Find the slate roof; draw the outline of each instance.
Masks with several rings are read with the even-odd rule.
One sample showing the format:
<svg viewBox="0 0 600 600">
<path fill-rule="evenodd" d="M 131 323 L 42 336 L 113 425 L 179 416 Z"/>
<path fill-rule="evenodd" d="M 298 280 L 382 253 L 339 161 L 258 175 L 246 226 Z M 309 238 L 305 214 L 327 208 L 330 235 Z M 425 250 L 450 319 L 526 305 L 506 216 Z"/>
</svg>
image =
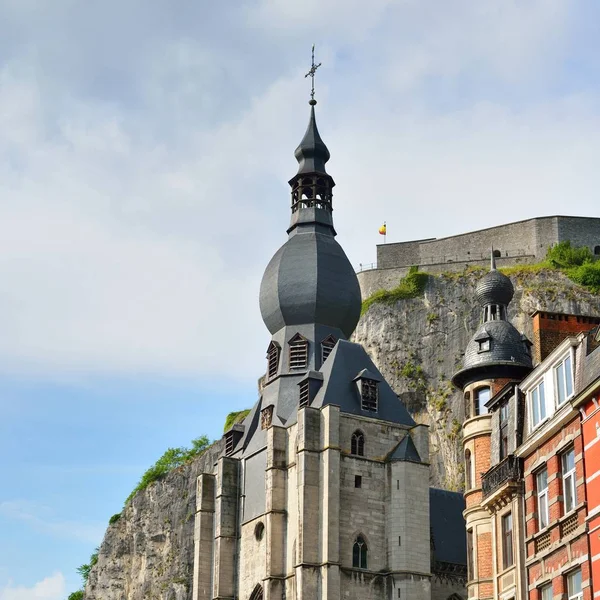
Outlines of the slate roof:
<svg viewBox="0 0 600 600">
<path fill-rule="evenodd" d="M 330 404 L 339 405 L 341 412 L 371 417 L 414 427 L 415 422 L 390 386 L 385 380 L 364 349 L 361 345 L 340 339 L 321 369 L 325 381 L 310 406 L 318 408 Z M 374 379 L 379 379 L 378 390 L 378 409 L 377 413 L 362 410 L 358 388 L 354 380 L 364 369 L 368 370 Z"/>
<path fill-rule="evenodd" d="M 410 434 L 407 434 L 390 454 L 387 459 L 391 462 L 400 461 L 404 461 L 422 463 L 421 459 L 415 446 Z"/>
<path fill-rule="evenodd" d="M 360 319 L 361 297 L 357 276 L 345 253 L 334 237 L 330 229 L 316 230 L 302 228 L 302 230 L 294 229 L 287 242 L 278 250 L 269 263 L 263 276 L 260 291 L 260 308 L 263 320 L 270 332 L 274 334 L 285 326 L 315 323 L 338 328 L 349 338 Z"/>
<path fill-rule="evenodd" d="M 438 561 L 466 565 L 467 561 L 465 520 L 462 514 L 465 508 L 465 503 L 462 494 L 430 487 L 430 525 L 431 529 L 433 558 Z"/>
<path fill-rule="evenodd" d="M 301 142 L 295 151 L 295 156 L 299 163 L 299 167 L 298 174 L 319 173 L 326 173 L 325 163 L 329 160 L 330 154 L 328 149 L 320 136 L 316 123 L 315 112 L 314 105 L 311 105 L 311 110 L 309 123 L 307 129 Z"/>
</svg>

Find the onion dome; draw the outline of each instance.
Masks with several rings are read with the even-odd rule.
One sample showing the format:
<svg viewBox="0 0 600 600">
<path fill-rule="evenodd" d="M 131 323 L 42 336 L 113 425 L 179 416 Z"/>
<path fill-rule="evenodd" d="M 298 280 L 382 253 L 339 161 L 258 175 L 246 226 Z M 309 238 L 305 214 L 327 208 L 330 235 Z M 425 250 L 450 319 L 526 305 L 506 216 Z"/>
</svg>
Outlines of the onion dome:
<svg viewBox="0 0 600 600">
<path fill-rule="evenodd" d="M 330 153 L 328 149 L 320 136 L 316 123 L 314 104 L 311 107 L 310 119 L 307 129 L 301 142 L 294 152 L 294 154 L 299 164 L 298 174 L 315 173 L 326 173 L 325 164 L 330 158 Z"/>
<path fill-rule="evenodd" d="M 316 125 L 314 104 L 312 100 L 309 124 L 302 141 L 294 153 L 299 163 L 299 171 L 289 182 L 292 189 L 291 223 L 288 229 L 289 239 L 274 255 L 267 267 L 261 283 L 260 296 L 260 307 L 263 320 L 272 335 L 286 326 L 308 324 L 320 324 L 338 329 L 344 336 L 350 337 L 360 319 L 361 297 L 357 276 L 345 253 L 336 240 L 332 217 L 332 189 L 335 184 L 325 170 L 325 164 L 331 156 L 320 136 Z"/>
<path fill-rule="evenodd" d="M 483 306 L 493 304 L 507 306 L 514 296 L 514 288 L 511 279 L 496 269 L 495 261 L 492 250 L 491 265 L 491 269 L 478 283 L 476 287 L 475 294 L 477 301 Z"/>
</svg>

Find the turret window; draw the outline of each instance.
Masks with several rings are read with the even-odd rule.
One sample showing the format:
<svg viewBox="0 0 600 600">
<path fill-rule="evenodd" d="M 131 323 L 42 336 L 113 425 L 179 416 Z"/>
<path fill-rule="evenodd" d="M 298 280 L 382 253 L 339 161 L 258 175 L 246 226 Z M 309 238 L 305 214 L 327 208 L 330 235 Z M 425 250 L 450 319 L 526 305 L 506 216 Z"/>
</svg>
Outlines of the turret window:
<svg viewBox="0 0 600 600">
<path fill-rule="evenodd" d="M 336 339 L 332 336 L 328 336 L 327 338 L 323 340 L 321 344 L 322 359 L 323 364 L 327 359 L 331 353 L 336 343 Z"/>
<path fill-rule="evenodd" d="M 364 456 L 364 436 L 362 432 L 357 430 L 352 434 L 351 443 L 351 454 L 358 456 Z"/>
<path fill-rule="evenodd" d="M 297 333 L 289 342 L 289 356 L 290 370 L 306 370 L 308 363 L 308 341 L 304 337 Z"/>
<path fill-rule="evenodd" d="M 358 536 L 355 541 L 353 547 L 353 568 L 367 569 L 368 561 L 368 550 L 366 542 L 362 536 Z"/>
<path fill-rule="evenodd" d="M 490 387 L 482 387 L 475 390 L 474 399 L 474 405 L 476 415 L 483 415 L 488 413 L 488 409 L 485 404 L 490 400 Z"/>
<path fill-rule="evenodd" d="M 278 370 L 281 348 L 276 342 L 271 342 L 268 348 L 267 353 L 268 368 L 267 373 L 269 379 L 270 379 L 276 376 Z"/>
<path fill-rule="evenodd" d="M 378 408 L 378 382 L 370 379 L 361 379 L 361 408 L 366 411 L 373 412 L 377 412 Z"/>
</svg>

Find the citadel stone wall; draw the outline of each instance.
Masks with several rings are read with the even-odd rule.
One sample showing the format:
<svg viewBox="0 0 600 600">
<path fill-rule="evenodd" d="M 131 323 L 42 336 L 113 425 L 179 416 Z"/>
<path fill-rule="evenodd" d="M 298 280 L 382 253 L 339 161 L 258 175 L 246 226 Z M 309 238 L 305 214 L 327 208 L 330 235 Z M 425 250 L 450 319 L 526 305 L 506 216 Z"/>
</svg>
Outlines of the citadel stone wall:
<svg viewBox="0 0 600 600">
<path fill-rule="evenodd" d="M 492 244 L 502 258 L 521 259 L 521 262 L 535 262 L 543 259 L 549 247 L 566 239 L 579 246 L 588 246 L 592 252 L 600 243 L 600 218 L 554 216 L 530 219 L 502 225 L 439 239 L 431 238 L 406 242 L 377 245 L 377 269 L 383 269 L 416 266 L 445 265 L 446 270 L 455 270 L 453 263 L 474 263 L 488 261 Z"/>
</svg>

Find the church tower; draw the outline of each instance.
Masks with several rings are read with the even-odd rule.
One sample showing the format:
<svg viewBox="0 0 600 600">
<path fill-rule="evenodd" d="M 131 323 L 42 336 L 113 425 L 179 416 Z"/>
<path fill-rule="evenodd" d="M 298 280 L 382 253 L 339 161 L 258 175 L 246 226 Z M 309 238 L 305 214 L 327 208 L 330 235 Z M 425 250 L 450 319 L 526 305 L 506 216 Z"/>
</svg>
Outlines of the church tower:
<svg viewBox="0 0 600 600">
<path fill-rule="evenodd" d="M 482 487 L 482 475 L 490 470 L 493 451 L 492 440 L 499 436 L 492 434 L 491 400 L 513 382 L 519 381 L 532 370 L 532 363 L 529 340 L 506 319 L 508 306 L 514 295 L 514 288 L 509 278 L 496 269 L 495 258 L 492 250 L 490 271 L 478 282 L 475 292 L 476 298 L 482 309 L 482 323 L 467 345 L 462 369 L 453 376 L 453 384 L 464 392 L 465 418 L 463 429 L 463 440 L 466 508 L 464 513 L 467 531 L 468 582 L 468 596 L 482 600 L 494 598 L 494 574 L 499 570 L 495 562 L 497 558 L 493 551 L 498 535 L 496 524 L 484 502 L 484 491 Z"/>
<path fill-rule="evenodd" d="M 348 341 L 360 318 L 361 296 L 356 274 L 336 238 L 332 215 L 334 179 L 325 170 L 330 154 L 317 129 L 314 98 L 310 99 L 309 125 L 295 154 L 299 167 L 291 181 L 291 217 L 285 243 L 277 250 L 265 270 L 260 289 L 260 311 L 271 336 L 259 397 L 246 419 L 225 432 L 223 450 L 213 470 L 198 476 L 192 600 L 240 599 L 245 600 L 391 600 L 431 600 L 432 576 L 432 534 L 446 573 L 454 572 L 460 557 L 460 543 L 447 524 L 453 520 L 462 528 L 461 507 L 452 493 L 429 490 L 429 459 L 428 428 L 415 422 L 361 345 Z M 437 580 L 443 599 L 464 588 L 462 582 L 445 575 Z M 437 507 L 435 524 L 430 523 L 430 500 Z"/>
</svg>

